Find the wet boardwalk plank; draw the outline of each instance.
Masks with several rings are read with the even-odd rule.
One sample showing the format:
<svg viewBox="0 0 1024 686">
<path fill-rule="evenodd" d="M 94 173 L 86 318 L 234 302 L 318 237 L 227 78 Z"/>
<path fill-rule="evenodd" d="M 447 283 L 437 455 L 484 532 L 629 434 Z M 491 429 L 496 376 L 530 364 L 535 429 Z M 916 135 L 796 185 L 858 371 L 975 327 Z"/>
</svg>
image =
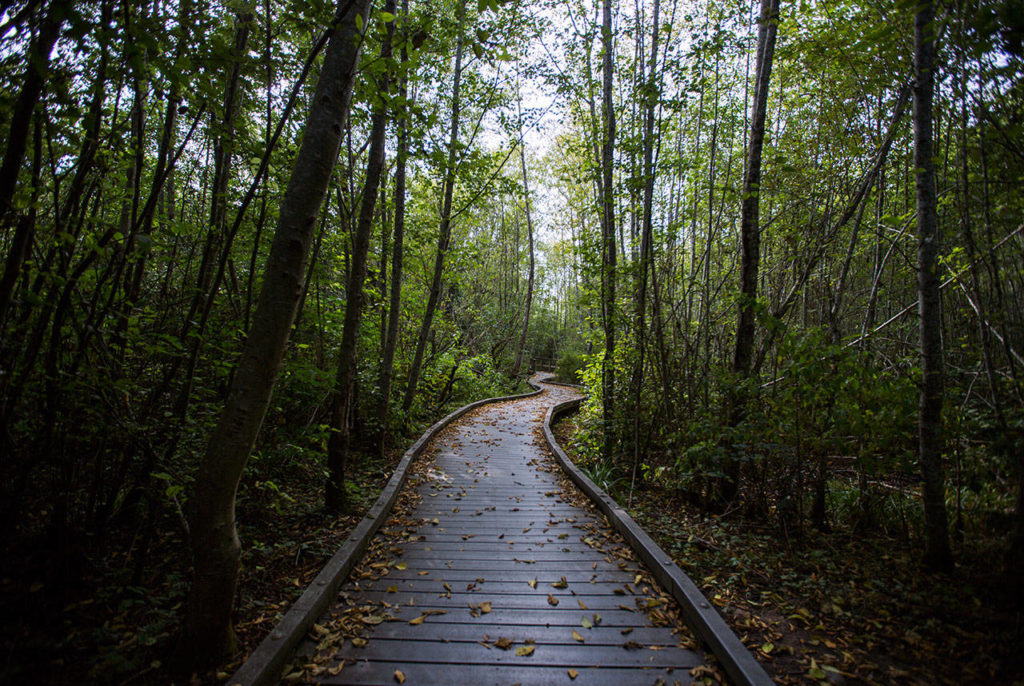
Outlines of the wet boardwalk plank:
<svg viewBox="0 0 1024 686">
<path fill-rule="evenodd" d="M 673 600 L 661 591 L 631 552 L 560 473 L 537 434 L 547 408 L 572 396 L 572 390 L 548 385 L 542 395 L 480 408 L 460 419 L 437 438 L 412 477 L 396 510 L 371 544 L 371 552 L 342 588 L 337 601 L 313 629 L 320 642 L 304 645 L 307 683 L 340 684 L 559 684 L 691 684 L 691 670 L 707 661 L 681 623 Z"/>
</svg>

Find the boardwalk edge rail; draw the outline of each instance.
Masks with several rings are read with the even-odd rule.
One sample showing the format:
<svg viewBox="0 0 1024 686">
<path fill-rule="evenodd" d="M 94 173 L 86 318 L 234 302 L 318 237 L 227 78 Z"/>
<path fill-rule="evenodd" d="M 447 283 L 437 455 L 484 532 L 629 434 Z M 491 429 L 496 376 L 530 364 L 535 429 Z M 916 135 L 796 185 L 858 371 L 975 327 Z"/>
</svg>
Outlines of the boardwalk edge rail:
<svg viewBox="0 0 1024 686">
<path fill-rule="evenodd" d="M 406 480 L 413 461 L 423 453 L 433 438 L 456 419 L 477 408 L 489 404 L 533 396 L 544 390 L 530 379 L 526 381 L 537 390 L 524 394 L 490 398 L 474 402 L 457 409 L 430 427 L 403 455 L 391 478 L 374 504 L 350 534 L 347 540 L 328 562 L 313 581 L 285 614 L 271 632 L 253 651 L 228 682 L 231 686 L 266 686 L 278 681 L 292 651 L 304 637 L 311 626 L 335 598 L 339 588 L 367 548 L 370 541 L 389 514 Z"/>
<path fill-rule="evenodd" d="M 728 675 L 737 686 L 766 686 L 774 683 L 752 654 L 729 627 L 696 585 L 671 558 L 629 515 L 615 500 L 601 489 L 570 460 L 555 438 L 552 429 L 554 420 L 579 408 L 582 398 L 556 404 L 547 411 L 543 426 L 546 443 L 564 470 L 577 486 L 595 503 L 611 524 L 626 540 L 652 572 L 655 578 L 678 602 L 689 625 L 720 662 Z"/>
</svg>

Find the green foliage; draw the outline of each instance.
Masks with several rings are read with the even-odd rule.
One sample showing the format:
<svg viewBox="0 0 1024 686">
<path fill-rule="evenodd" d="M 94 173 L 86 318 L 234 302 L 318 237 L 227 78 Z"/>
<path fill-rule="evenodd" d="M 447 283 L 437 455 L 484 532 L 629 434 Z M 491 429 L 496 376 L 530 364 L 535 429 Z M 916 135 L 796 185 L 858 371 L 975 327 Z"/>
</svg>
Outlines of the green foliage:
<svg viewBox="0 0 1024 686">
<path fill-rule="evenodd" d="M 576 351 L 565 351 L 559 357 L 556 364 L 555 373 L 555 379 L 564 383 L 569 383 L 578 384 L 582 382 L 582 374 L 584 363 L 584 356 L 580 353 Z"/>
</svg>

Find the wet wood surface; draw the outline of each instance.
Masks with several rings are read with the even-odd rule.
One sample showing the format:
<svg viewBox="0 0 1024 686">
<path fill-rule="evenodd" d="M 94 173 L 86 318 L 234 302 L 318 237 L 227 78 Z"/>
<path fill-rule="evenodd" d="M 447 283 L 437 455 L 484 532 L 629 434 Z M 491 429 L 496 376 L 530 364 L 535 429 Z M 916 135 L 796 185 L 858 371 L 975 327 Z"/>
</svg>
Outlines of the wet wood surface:
<svg viewBox="0 0 1024 686">
<path fill-rule="evenodd" d="M 337 601 L 313 628 L 316 641 L 308 641 L 296 663 L 306 683 L 353 684 L 684 684 L 709 673 L 705 658 L 682 623 L 674 601 L 660 589 L 624 543 L 567 480 L 547 452 L 539 431 L 546 408 L 574 396 L 572 389 L 546 385 L 544 394 L 476 409 L 446 429 L 412 475 L 395 512 L 372 542 L 367 558 L 342 587 Z M 293 670 L 287 683 L 301 682 Z"/>
</svg>

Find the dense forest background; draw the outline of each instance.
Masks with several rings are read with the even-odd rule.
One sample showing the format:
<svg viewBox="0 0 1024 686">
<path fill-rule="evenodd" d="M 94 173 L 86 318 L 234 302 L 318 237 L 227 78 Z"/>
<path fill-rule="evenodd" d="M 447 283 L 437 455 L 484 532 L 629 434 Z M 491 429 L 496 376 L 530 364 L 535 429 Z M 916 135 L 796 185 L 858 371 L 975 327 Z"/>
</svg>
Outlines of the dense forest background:
<svg viewBox="0 0 1024 686">
<path fill-rule="evenodd" d="M 1024 553 L 1024 51 L 1024 10 L 1016 0 L 878 1 L 591 0 L 339 2 L 147 0 L 3 0 L 0 5 L 0 506 L 3 555 L 0 679 L 14 683 L 149 683 L 180 662 L 186 670 L 236 664 L 373 500 L 401 449 L 452 406 L 516 390 L 528 372 L 551 364 L 563 380 L 584 383 L 590 398 L 564 438 L 592 477 L 658 531 L 674 552 L 712 555 L 691 562 L 709 595 L 742 605 L 748 577 L 764 581 L 747 615 L 728 616 L 782 679 L 864 678 L 830 641 L 854 632 L 885 633 L 848 617 L 856 574 L 884 575 L 927 610 L 897 632 L 907 653 L 890 659 L 888 678 L 903 679 L 931 632 L 957 638 L 944 658 L 979 671 L 947 673 L 1005 680 L 1022 667 L 1006 658 L 1020 637 L 1020 578 Z M 812 660 L 790 649 L 787 664 L 763 625 L 768 609 L 809 631 L 837 628 Z M 181 622 L 210 639 L 199 662 L 181 656 Z M 938 610 L 935 595 L 952 585 L 971 618 Z M 216 585 L 195 590 L 192 570 L 220 570 Z M 869 573 L 858 564 L 879 551 L 899 556 Z"/>
</svg>

